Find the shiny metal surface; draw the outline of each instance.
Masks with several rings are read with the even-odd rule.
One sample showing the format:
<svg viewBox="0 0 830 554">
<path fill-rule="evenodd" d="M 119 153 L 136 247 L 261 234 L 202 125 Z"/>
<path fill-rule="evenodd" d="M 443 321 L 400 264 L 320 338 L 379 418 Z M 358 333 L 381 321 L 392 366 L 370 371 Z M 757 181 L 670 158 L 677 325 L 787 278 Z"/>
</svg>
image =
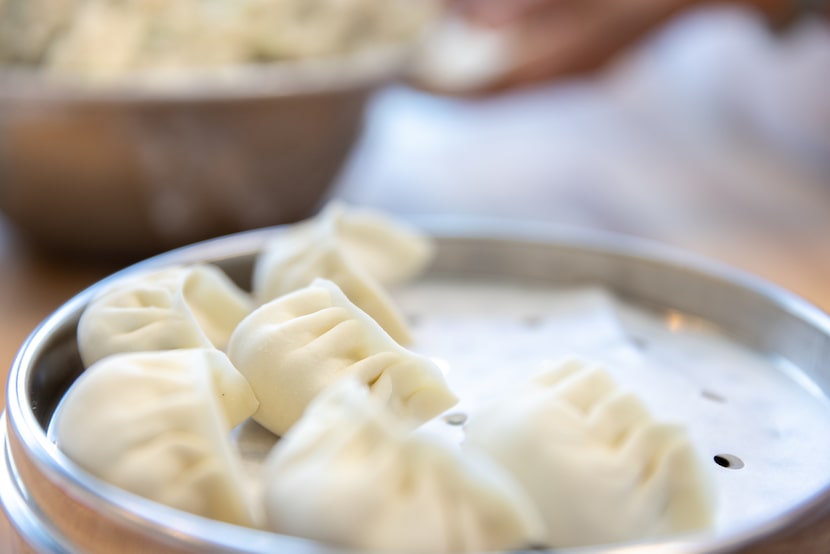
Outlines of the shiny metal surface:
<svg viewBox="0 0 830 554">
<path fill-rule="evenodd" d="M 41 521 L 31 506 L 27 504 L 16 469 L 13 464 L 6 437 L 6 419 L 3 415 L 0 431 L 3 437 L 4 450 L 0 464 L 0 496 L 3 500 L 3 506 L 6 513 L 13 515 L 13 521 L 14 528 L 10 538 L 11 542 L 8 546 L 13 553 L 36 552 L 51 552 L 57 554 L 68 552 L 66 546 L 53 536 L 45 522 Z"/>
<path fill-rule="evenodd" d="M 325 63 L 302 63 L 230 70 L 215 74 L 196 74 L 160 82 L 126 81 L 107 86 L 87 86 L 26 73 L 0 71 L 0 209 L 34 243 L 69 254 L 135 260 L 185 244 L 238 231 L 295 221 L 313 213 L 320 205 L 362 129 L 364 107 L 371 93 L 402 70 L 401 52 L 383 52 L 376 55 Z"/>
<path fill-rule="evenodd" d="M 748 276 L 677 253 L 612 237 L 564 233 L 543 226 L 449 221 L 424 222 L 438 238 L 438 255 L 430 275 L 471 281 L 480 279 L 549 286 L 597 285 L 638 306 L 701 319 L 767 358 L 785 360 L 803 374 L 806 395 L 830 396 L 830 317 L 786 292 Z M 78 470 L 47 438 L 46 429 L 56 404 L 82 368 L 75 345 L 75 326 L 83 306 L 101 286 L 100 282 L 63 305 L 32 334 L 13 363 L 7 394 L 7 464 L 2 465 L 3 504 L 13 523 L 31 544 L 68 544 L 72 550 L 86 552 L 147 552 L 191 552 L 213 550 L 236 552 L 313 552 L 336 551 L 311 542 L 209 521 L 160 506 L 106 485 Z M 830 504 L 830 474 L 821 484 L 779 513 L 763 522 L 684 542 L 636 545 L 636 552 L 730 552 L 745 548 L 818 517 Z M 183 248 L 142 262 L 141 267 L 200 261 L 216 262 L 243 286 L 248 285 L 252 261 L 265 237 L 280 229 L 268 229 L 230 236 Z M 631 552 L 632 546 L 616 548 L 615 552 Z"/>
</svg>

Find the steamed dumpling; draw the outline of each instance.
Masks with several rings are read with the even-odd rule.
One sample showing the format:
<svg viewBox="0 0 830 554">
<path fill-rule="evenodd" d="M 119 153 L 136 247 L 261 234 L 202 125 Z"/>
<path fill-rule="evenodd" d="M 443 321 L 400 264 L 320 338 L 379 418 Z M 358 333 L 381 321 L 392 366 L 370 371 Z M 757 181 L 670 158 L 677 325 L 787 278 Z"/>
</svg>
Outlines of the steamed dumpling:
<svg viewBox="0 0 830 554">
<path fill-rule="evenodd" d="M 681 427 L 655 422 L 638 398 L 620 390 L 605 370 L 573 360 L 540 373 L 521 393 L 483 409 L 469 418 L 465 445 L 485 451 L 506 468 L 522 483 L 539 507 L 548 527 L 548 544 L 554 548 L 620 542 L 704 530 L 712 524 L 714 510 L 710 486 L 687 435 Z"/>
<path fill-rule="evenodd" d="M 383 287 L 409 279 L 422 270 L 431 258 L 433 251 L 431 242 L 419 232 L 374 211 L 363 209 L 347 209 L 344 205 L 337 203 L 331 205 L 315 218 L 295 225 L 270 241 L 256 261 L 253 278 L 254 295 L 263 303 L 309 284 L 316 278 L 324 278 L 335 282 L 351 300 L 378 321 L 397 341 L 406 344 L 410 339 L 408 326 Z"/>
<path fill-rule="evenodd" d="M 205 263 L 186 266 L 177 266 L 140 274 L 128 279 L 116 281 L 100 295 L 92 300 L 81 316 L 77 333 L 79 349 L 84 365 L 88 366 L 107 355 L 123 352 L 205 347 L 224 349 L 233 329 L 253 308 L 253 299 L 217 267 Z"/>
<path fill-rule="evenodd" d="M 276 435 L 282 435 L 299 419 L 309 402 L 327 386 L 347 376 L 352 376 L 369 385 L 375 394 L 385 399 L 397 414 L 422 423 L 456 404 L 457 398 L 450 390 L 439 368 L 427 358 L 416 354 L 399 345 L 368 315 L 360 309 L 331 281 L 317 279 L 309 286 L 280 297 L 258 308 L 242 321 L 231 336 L 227 354 L 240 372 L 247 378 L 261 404 L 253 418 Z"/>
<path fill-rule="evenodd" d="M 348 378 L 320 394 L 294 428 L 277 443 L 266 460 L 263 471 L 265 510 L 269 527 L 276 532 L 295 535 L 366 551 L 434 553 L 502 551 L 535 545 L 544 537 L 544 528 L 535 508 L 515 481 L 502 469 L 481 455 L 461 451 L 457 446 L 426 435 L 412 434 L 386 411 L 386 407 L 359 383 Z"/>
<path fill-rule="evenodd" d="M 212 348 L 117 354 L 103 359 L 85 370 L 67 392 L 55 417 L 55 435 L 58 446 L 70 459 L 97 477 L 133 493 L 169 506 L 206 517 L 246 526 L 255 526 L 257 517 L 247 496 L 239 459 L 230 442 L 230 429 L 249 417 L 257 407 L 257 401 L 247 383 L 222 352 Z"/>
</svg>

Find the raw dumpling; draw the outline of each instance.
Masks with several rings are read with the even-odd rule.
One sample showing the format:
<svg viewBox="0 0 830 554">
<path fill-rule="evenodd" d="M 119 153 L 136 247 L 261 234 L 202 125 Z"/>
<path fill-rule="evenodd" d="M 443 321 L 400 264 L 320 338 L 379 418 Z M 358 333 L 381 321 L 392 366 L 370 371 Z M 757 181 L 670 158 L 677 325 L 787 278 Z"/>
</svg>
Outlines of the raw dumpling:
<svg viewBox="0 0 830 554">
<path fill-rule="evenodd" d="M 541 373 L 522 392 L 470 416 L 466 430 L 465 445 L 485 451 L 506 468 L 522 483 L 539 507 L 548 527 L 548 545 L 556 548 L 620 542 L 704 530 L 712 524 L 714 509 L 709 482 L 688 438 L 682 428 L 654 421 L 642 403 L 634 396 L 621 390 L 603 369 L 572 360 Z"/>
<path fill-rule="evenodd" d="M 417 231 L 370 210 L 347 209 L 344 205 L 337 203 L 330 206 L 315 218 L 295 225 L 276 237 L 264 248 L 255 265 L 253 280 L 254 295 L 262 303 L 307 285 L 317 278 L 333 280 L 352 301 L 378 321 L 397 341 L 406 344 L 410 339 L 408 327 L 383 287 L 408 279 L 422 270 L 432 257 L 432 243 Z"/>
<path fill-rule="evenodd" d="M 77 332 L 79 349 L 84 365 L 88 366 L 107 355 L 123 352 L 205 347 L 224 349 L 233 329 L 253 308 L 253 299 L 233 283 L 229 277 L 217 267 L 205 263 L 186 266 L 177 266 L 140 274 L 125 280 L 116 281 L 100 295 L 92 300 L 81 316 Z"/>
<path fill-rule="evenodd" d="M 390 285 L 404 281 L 421 272 L 432 258 L 434 251 L 431 241 L 420 231 L 400 221 L 395 220 L 380 212 L 365 208 L 350 207 L 341 202 L 332 202 L 316 217 L 291 226 L 287 232 L 272 239 L 257 262 L 254 289 L 262 291 L 265 296 L 269 296 L 269 276 L 285 257 L 282 251 L 287 248 L 292 249 L 294 244 L 308 245 L 318 231 L 335 237 L 347 257 L 382 285 Z"/>
<path fill-rule="evenodd" d="M 238 455 L 232 448 L 229 436 L 230 429 L 250 416 L 257 407 L 257 402 L 245 379 L 234 369 L 226 355 L 215 349 L 186 349 L 166 351 L 117 354 L 101 360 L 84 371 L 66 394 L 56 416 L 55 436 L 59 448 L 72 460 L 95 476 L 131 492 L 169 506 L 206 517 L 246 526 L 256 525 L 255 512 L 247 497 Z"/>
<path fill-rule="evenodd" d="M 422 271 L 433 257 L 434 251 L 432 243 L 424 234 L 412 227 L 378 212 L 364 208 L 348 207 L 341 203 L 332 203 L 321 215 L 320 225 L 324 225 L 337 234 L 347 255 L 383 285 L 391 285 L 408 280 Z"/>
<path fill-rule="evenodd" d="M 515 481 L 505 471 L 484 456 L 462 451 L 454 444 L 443 442 L 434 436 L 413 434 L 387 411 L 386 407 L 359 382 L 348 378 L 320 394 L 297 425 L 277 443 L 266 460 L 263 472 L 266 519 L 272 531 L 300 536 L 365 551 L 436 553 L 500 551 L 536 545 L 544 536 L 544 527 L 535 507 Z"/>
<path fill-rule="evenodd" d="M 368 315 L 360 309 L 331 281 L 317 279 L 309 286 L 280 297 L 258 308 L 241 322 L 229 341 L 228 354 L 232 362 L 247 379 L 261 403 L 253 418 L 276 435 L 282 435 L 299 419 L 309 402 L 323 389 L 339 379 L 350 375 L 371 386 L 373 392 L 386 400 L 396 412 L 417 422 L 423 422 L 439 414 L 456 403 L 457 399 L 449 389 L 439 368 L 431 361 L 400 346 Z"/>
</svg>

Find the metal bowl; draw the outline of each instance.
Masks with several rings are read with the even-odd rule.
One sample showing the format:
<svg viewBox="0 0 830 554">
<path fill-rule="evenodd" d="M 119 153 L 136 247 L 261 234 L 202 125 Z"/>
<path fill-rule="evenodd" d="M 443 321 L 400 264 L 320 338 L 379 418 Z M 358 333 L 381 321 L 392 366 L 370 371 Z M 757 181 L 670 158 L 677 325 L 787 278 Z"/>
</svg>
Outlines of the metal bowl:
<svg viewBox="0 0 830 554">
<path fill-rule="evenodd" d="M 190 73 L 166 80 L 124 79 L 110 85 L 86 86 L 25 71 L 0 70 L 0 209 L 34 244 L 67 254 L 135 260 L 199 240 L 245 230 L 295 221 L 318 209 L 361 131 L 366 100 L 379 86 L 397 77 L 404 64 L 406 47 L 390 47 L 338 60 L 299 62 Z"/>
<path fill-rule="evenodd" d="M 735 430 L 745 454 L 757 457 L 758 463 L 747 462 L 747 471 L 728 474 L 737 477 L 733 507 L 739 513 L 762 495 L 764 501 L 775 501 L 762 485 L 775 482 L 786 497 L 760 519 L 727 526 L 715 532 L 676 540 L 636 545 L 638 552 L 731 552 L 762 544 L 818 519 L 830 504 L 830 475 L 821 470 L 819 444 L 826 439 L 814 430 L 830 422 L 826 401 L 830 391 L 830 317 L 783 290 L 727 268 L 646 244 L 603 235 L 587 235 L 530 225 L 454 221 L 426 225 L 437 241 L 437 258 L 423 282 L 451 282 L 466 290 L 468 282 L 512 283 L 516 291 L 589 285 L 599 287 L 619 299 L 657 315 L 666 327 L 659 332 L 706 327 L 770 362 L 774 375 L 752 375 L 736 382 L 727 360 L 719 367 L 702 367 L 698 358 L 686 360 L 694 373 L 734 393 L 731 402 L 710 392 L 688 391 L 697 406 L 713 407 L 720 414 L 707 429 L 717 432 L 737 421 L 749 420 L 753 429 Z M 337 551 L 314 542 L 215 522 L 167 508 L 107 485 L 78 469 L 48 438 L 47 430 L 58 402 L 83 369 L 76 347 L 76 324 L 85 304 L 106 284 L 106 280 L 77 295 L 44 321 L 23 345 L 12 366 L 8 383 L 4 457 L 0 466 L 0 500 L 14 528 L 16 549 L 21 552 L 183 552 L 216 551 L 241 553 Z M 253 261 L 264 241 L 281 227 L 242 233 L 189 246 L 150 259 L 116 274 L 113 278 L 145 268 L 206 261 L 220 265 L 240 286 L 249 287 Z M 762 434 L 779 414 L 799 413 L 786 394 L 795 395 L 796 402 L 815 403 L 820 417 L 809 421 L 791 421 L 788 436 Z M 422 294 L 408 303 L 419 307 L 418 319 L 431 317 Z M 797 463 L 812 457 L 819 470 L 810 475 L 800 472 Z M 762 417 L 742 412 L 741 394 Z M 767 468 L 759 460 L 770 451 L 775 459 Z M 630 552 L 631 544 L 601 551 Z M 702 409 L 694 408 L 683 417 L 703 416 Z"/>
</svg>

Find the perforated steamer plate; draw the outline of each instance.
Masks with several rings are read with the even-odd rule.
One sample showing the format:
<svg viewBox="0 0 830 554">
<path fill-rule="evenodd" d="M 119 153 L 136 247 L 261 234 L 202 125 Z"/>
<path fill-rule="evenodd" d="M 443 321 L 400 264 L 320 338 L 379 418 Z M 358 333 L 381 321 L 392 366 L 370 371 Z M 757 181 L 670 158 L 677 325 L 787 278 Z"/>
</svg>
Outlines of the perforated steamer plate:
<svg viewBox="0 0 830 554">
<path fill-rule="evenodd" d="M 423 223 L 437 237 L 437 258 L 426 276 L 392 292 L 412 325 L 417 339 L 412 348 L 437 360 L 462 402 L 426 428 L 460 440 L 463 418 L 538 370 L 544 361 L 575 355 L 606 367 L 622 387 L 642 397 L 657 418 L 685 425 L 716 485 L 719 508 L 716 528 L 710 533 L 637 547 L 684 553 L 726 551 L 756 544 L 810 516 L 817 517 L 830 500 L 830 318 L 794 296 L 748 276 L 683 255 L 613 237 L 566 233 L 545 227 L 513 223 L 456 220 Z M 313 542 L 217 523 L 154 504 L 97 481 L 75 467 L 51 443 L 45 433 L 55 406 L 81 369 L 74 343 L 77 317 L 103 282 L 74 298 L 44 322 L 23 347 L 11 371 L 7 407 L 8 436 L 2 488 L 2 501 L 22 541 L 41 552 L 161 551 L 316 552 L 333 550 Z M 208 261 L 219 264 L 242 285 L 248 285 L 253 259 L 265 238 L 278 229 L 239 234 L 181 249 L 143 262 L 140 267 Z M 235 436 L 253 477 L 274 438 L 253 424 L 242 427 Z"/>
</svg>

